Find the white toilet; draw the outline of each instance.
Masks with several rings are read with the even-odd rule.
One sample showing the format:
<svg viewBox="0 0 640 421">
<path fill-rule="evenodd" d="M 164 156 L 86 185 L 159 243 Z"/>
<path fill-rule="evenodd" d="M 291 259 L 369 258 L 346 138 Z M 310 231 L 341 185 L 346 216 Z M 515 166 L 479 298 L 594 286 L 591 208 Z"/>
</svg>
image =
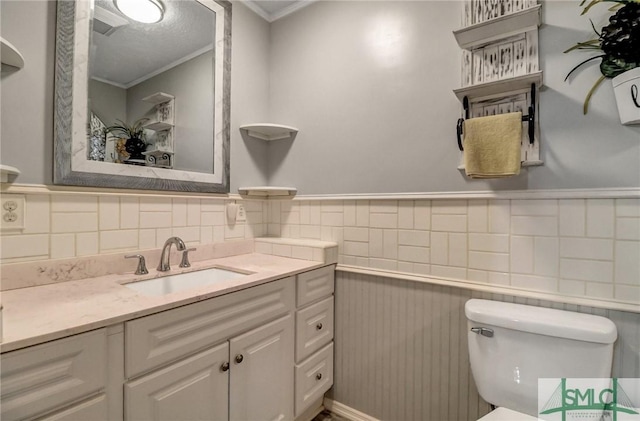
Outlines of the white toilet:
<svg viewBox="0 0 640 421">
<path fill-rule="evenodd" d="M 498 408 L 480 419 L 484 421 L 521 421 L 537 419 L 538 378 L 610 378 L 614 344 L 617 337 L 616 326 L 607 318 L 585 314 L 525 305 L 478 299 L 470 299 L 465 306 L 465 313 L 468 320 L 468 343 L 471 368 L 478 391 L 484 400 Z"/>
</svg>

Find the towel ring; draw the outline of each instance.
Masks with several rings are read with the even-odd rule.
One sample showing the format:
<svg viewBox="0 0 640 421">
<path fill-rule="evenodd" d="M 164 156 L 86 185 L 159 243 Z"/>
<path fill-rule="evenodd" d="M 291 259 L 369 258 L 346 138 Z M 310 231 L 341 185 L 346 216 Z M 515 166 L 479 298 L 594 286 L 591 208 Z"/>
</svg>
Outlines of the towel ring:
<svg viewBox="0 0 640 421">
<path fill-rule="evenodd" d="M 528 115 L 522 115 L 522 121 L 528 123 L 528 135 L 530 144 L 534 144 L 535 140 L 535 130 L 536 96 L 536 84 L 531 84 L 530 104 L 528 108 Z M 463 99 L 463 106 L 465 114 L 465 118 L 459 118 L 457 122 L 456 131 L 458 147 L 460 151 L 463 151 L 463 142 L 462 138 L 463 134 L 463 124 L 465 119 L 469 119 L 469 101 L 467 95 Z"/>
</svg>

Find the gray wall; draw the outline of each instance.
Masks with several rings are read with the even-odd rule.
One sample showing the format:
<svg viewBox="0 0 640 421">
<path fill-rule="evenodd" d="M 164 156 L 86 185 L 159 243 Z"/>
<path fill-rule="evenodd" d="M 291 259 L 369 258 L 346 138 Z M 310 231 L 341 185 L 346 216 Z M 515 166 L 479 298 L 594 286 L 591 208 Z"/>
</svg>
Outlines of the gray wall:
<svg viewBox="0 0 640 421">
<path fill-rule="evenodd" d="M 56 3 L 52 1 L 8 1 L 2 0 L 0 6 L 1 34 L 24 55 L 25 65 L 23 69 L 7 74 L 1 73 L 0 163 L 16 167 L 22 171 L 16 182 L 52 184 L 53 166 L 53 109 Z"/>
<path fill-rule="evenodd" d="M 90 110 L 98 116 L 106 126 L 118 124 L 116 120 L 127 121 L 127 90 L 102 82 L 91 79 L 89 82 L 89 96 L 90 100 L 89 104 Z"/>
<path fill-rule="evenodd" d="M 175 96 L 174 163 L 174 169 L 209 173 L 213 173 L 214 104 L 213 106 L 213 51 L 209 51 L 132 87 L 127 90 L 127 119 L 130 124 L 141 118 L 147 117 L 155 121 L 155 106 L 142 101 L 141 99 L 157 92 L 163 92 Z"/>
<path fill-rule="evenodd" d="M 341 2 L 321 1 L 270 25 L 239 3 L 234 1 L 231 106 L 231 189 L 255 184 L 294 185 L 304 194 L 511 189 L 629 187 L 640 186 L 640 127 L 620 126 L 609 80 L 593 95 L 591 112 L 585 117 L 581 112 L 583 98 L 598 74 L 594 65 L 567 83 L 562 81 L 567 71 L 585 56 L 580 54 L 561 54 L 566 47 L 591 36 L 589 23 L 574 2 L 545 2 L 540 38 L 546 89 L 541 94 L 542 157 L 546 166 L 526 170 L 518 179 L 497 181 L 467 181 L 456 168 L 458 158 L 453 129 L 460 108 L 451 90 L 459 85 L 459 50 L 450 31 L 460 25 L 460 2 Z M 17 183 L 52 183 L 54 49 L 55 45 L 55 2 L 42 1 L 1 1 L 2 34 L 25 55 L 26 68 L 2 77 L 1 162 L 22 169 Z M 269 120 L 300 127 L 301 131 L 294 141 L 265 142 L 240 136 L 238 125 Z"/>
<path fill-rule="evenodd" d="M 1 163 L 19 168 L 23 172 L 15 181 L 19 183 L 52 184 L 53 164 L 53 121 L 56 3 L 52 1 L 20 1 L 2 0 L 0 6 L 2 36 L 15 45 L 25 58 L 25 66 L 22 70 L 8 74 L 2 74 L 2 106 L 0 141 Z M 240 185 L 266 184 L 266 143 L 243 140 L 238 129 L 239 124 L 268 120 L 268 56 L 269 24 L 235 1 L 233 7 L 232 38 L 233 52 L 232 56 L 231 119 L 231 191 L 235 193 Z"/>
<path fill-rule="evenodd" d="M 612 319 L 618 330 L 618 339 L 614 347 L 613 377 L 640 377 L 640 315 L 632 313 L 519 298 L 503 295 L 474 292 L 469 290 L 338 271 L 336 275 L 335 308 L 335 376 L 332 396 L 335 400 L 381 420 L 411 421 L 476 420 L 490 409 L 479 396 L 470 370 L 464 304 L 469 298 L 480 298 L 520 303 L 600 315 Z"/>
<path fill-rule="evenodd" d="M 563 81 L 567 72 L 585 57 L 584 53 L 562 54 L 567 47 L 593 36 L 589 21 L 575 2 L 543 2 L 543 26 L 540 31 L 541 61 L 546 86 L 540 99 L 541 154 L 546 166 L 526 170 L 517 178 L 499 181 L 469 181 L 456 169 L 459 156 L 455 142 L 455 123 L 461 108 L 451 90 L 460 85 L 459 59 L 461 52 L 450 31 L 460 26 L 460 2 L 343 2 L 321 1 L 272 24 L 272 53 L 270 111 L 273 120 L 298 127 L 300 131 L 294 142 L 284 141 L 273 142 L 269 152 L 269 182 L 273 185 L 295 185 L 302 194 L 564 188 L 633 187 L 640 186 L 640 127 L 620 126 L 610 81 L 606 82 L 593 97 L 591 112 L 582 116 L 582 101 L 599 72 L 593 65 L 567 83 Z"/>
</svg>

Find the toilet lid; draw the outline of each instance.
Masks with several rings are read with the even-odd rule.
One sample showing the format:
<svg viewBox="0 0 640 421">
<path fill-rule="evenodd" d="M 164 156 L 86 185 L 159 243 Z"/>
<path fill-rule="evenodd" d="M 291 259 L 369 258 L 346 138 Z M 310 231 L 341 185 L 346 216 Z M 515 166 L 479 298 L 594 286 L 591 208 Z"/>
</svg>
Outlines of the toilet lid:
<svg viewBox="0 0 640 421">
<path fill-rule="evenodd" d="M 539 419 L 523 413 L 517 412 L 507 408 L 499 407 L 494 410 L 481 418 L 477 421 L 538 421 Z"/>
</svg>

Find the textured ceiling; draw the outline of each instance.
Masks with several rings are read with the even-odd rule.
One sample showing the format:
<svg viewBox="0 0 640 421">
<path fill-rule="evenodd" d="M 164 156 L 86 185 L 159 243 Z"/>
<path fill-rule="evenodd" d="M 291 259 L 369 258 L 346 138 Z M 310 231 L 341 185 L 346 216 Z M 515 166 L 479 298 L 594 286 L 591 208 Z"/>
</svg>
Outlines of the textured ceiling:
<svg viewBox="0 0 640 421">
<path fill-rule="evenodd" d="M 119 85 L 129 87 L 132 83 L 197 52 L 212 48 L 215 31 L 215 13 L 197 2 L 177 0 L 163 0 L 165 11 L 163 20 L 155 24 L 145 24 L 136 22 L 126 18 L 129 24 L 119 27 L 110 35 L 106 36 L 93 31 L 91 50 L 91 76 Z M 116 14 L 123 16 L 115 7 L 111 0 L 95 0 L 95 6 Z"/>
</svg>

